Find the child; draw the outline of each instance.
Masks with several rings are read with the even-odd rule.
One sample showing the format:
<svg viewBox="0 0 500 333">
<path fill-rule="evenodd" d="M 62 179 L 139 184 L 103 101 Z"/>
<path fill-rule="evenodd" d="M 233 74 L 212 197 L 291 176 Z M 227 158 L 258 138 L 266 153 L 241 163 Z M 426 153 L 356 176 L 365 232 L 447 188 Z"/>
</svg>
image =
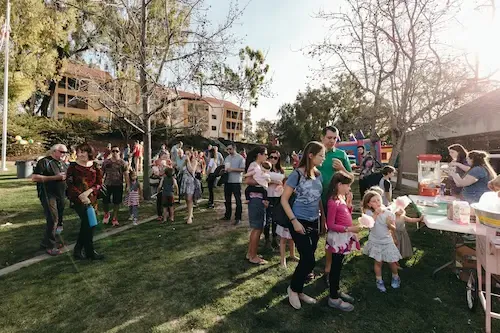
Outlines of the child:
<svg viewBox="0 0 500 333">
<path fill-rule="evenodd" d="M 129 212 L 130 216 L 129 220 L 133 220 L 133 225 L 137 225 L 138 219 L 138 209 L 139 205 L 140 197 L 142 197 L 142 188 L 139 181 L 137 177 L 137 173 L 135 171 L 131 171 L 129 174 L 130 181 L 129 184 L 127 196 L 125 202 L 129 208 Z"/>
<path fill-rule="evenodd" d="M 364 213 L 373 217 L 375 224 L 370 231 L 369 238 L 362 252 L 375 260 L 374 269 L 376 277 L 376 286 L 382 292 L 387 292 L 382 277 L 382 263 L 386 262 L 390 264 L 392 275 L 391 287 L 395 289 L 399 288 L 401 282 L 398 273 L 398 268 L 397 263 L 402 257 L 395 244 L 390 231 L 396 231 L 395 220 L 395 215 L 382 205 L 382 198 L 377 192 L 369 191 L 364 195 L 362 202 L 362 209 Z"/>
<path fill-rule="evenodd" d="M 174 199 L 174 194 L 179 192 L 178 184 L 174 176 L 174 169 L 170 167 L 166 168 L 164 177 L 161 179 L 159 187 L 158 192 L 162 191 L 163 220 L 162 222 L 167 222 L 167 214 L 169 217 L 172 224 L 174 221 L 174 209 L 173 205 L 175 200 Z"/>
<path fill-rule="evenodd" d="M 396 219 L 395 224 L 396 222 L 395 238 L 396 236 L 396 245 L 403 259 L 404 258 L 410 258 L 413 254 L 413 249 L 410 238 L 406 229 L 405 222 L 412 223 L 417 223 L 423 221 L 423 216 L 417 218 L 413 218 L 406 216 L 405 210 L 401 208 L 398 208 L 395 213 Z"/>
<path fill-rule="evenodd" d="M 261 164 L 261 168 L 256 167 L 248 170 L 244 177 L 250 177 L 252 176 L 257 183 L 257 186 L 249 185 L 245 190 L 245 195 L 247 203 L 250 199 L 250 192 L 257 193 L 261 193 L 263 196 L 263 200 L 267 200 L 267 190 L 269 183 L 271 179 L 270 174 L 269 174 L 272 167 L 271 162 L 265 161 Z"/>
<path fill-rule="evenodd" d="M 396 171 L 395 167 L 389 166 L 385 166 L 382 171 L 383 176 L 379 183 L 379 187 L 384 191 L 384 195 L 382 197 L 383 201 L 382 201 L 385 206 L 388 206 L 391 201 L 392 203 L 392 186 L 391 179 L 394 175 Z"/>
<path fill-rule="evenodd" d="M 500 175 L 499 175 L 488 183 L 488 188 L 493 191 L 496 192 L 498 192 L 498 196 L 500 197 Z"/>
<path fill-rule="evenodd" d="M 356 234 L 362 229 L 358 226 L 353 226 L 351 213 L 353 208 L 352 204 L 353 196 L 350 187 L 353 180 L 352 176 L 342 171 L 335 173 L 329 185 L 327 207 L 327 227 L 328 231 L 326 245 L 326 250 L 332 254 L 332 261 L 331 270 L 329 276 L 330 296 L 328 302 L 328 306 L 344 311 L 351 311 L 355 308 L 351 303 L 355 300 L 349 295 L 339 291 L 340 277 L 344 256 L 354 250 L 360 250 L 360 245 Z"/>
<path fill-rule="evenodd" d="M 281 267 L 285 268 L 287 267 L 286 260 L 286 245 L 288 241 L 288 245 L 290 253 L 290 259 L 293 261 L 299 261 L 299 259 L 295 254 L 295 249 L 294 242 L 288 228 L 285 228 L 280 225 L 277 225 L 276 230 L 276 234 L 280 236 L 280 259 Z"/>
</svg>

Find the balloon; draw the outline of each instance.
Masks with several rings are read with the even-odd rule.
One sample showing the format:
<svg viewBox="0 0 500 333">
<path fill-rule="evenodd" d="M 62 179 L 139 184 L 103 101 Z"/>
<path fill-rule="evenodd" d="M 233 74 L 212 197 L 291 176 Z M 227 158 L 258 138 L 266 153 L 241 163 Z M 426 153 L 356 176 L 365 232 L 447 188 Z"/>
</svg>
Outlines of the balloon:
<svg viewBox="0 0 500 333">
<path fill-rule="evenodd" d="M 28 142 L 29 144 L 33 144 L 34 142 L 34 140 L 33 139 L 29 139 Z"/>
<path fill-rule="evenodd" d="M 28 144 L 28 141 L 24 140 L 20 140 L 20 142 L 18 142 L 22 145 L 24 145 Z"/>
<path fill-rule="evenodd" d="M 17 141 L 21 141 L 22 139 L 22 137 L 18 135 L 16 136 L 15 137 L 16 142 Z"/>
</svg>

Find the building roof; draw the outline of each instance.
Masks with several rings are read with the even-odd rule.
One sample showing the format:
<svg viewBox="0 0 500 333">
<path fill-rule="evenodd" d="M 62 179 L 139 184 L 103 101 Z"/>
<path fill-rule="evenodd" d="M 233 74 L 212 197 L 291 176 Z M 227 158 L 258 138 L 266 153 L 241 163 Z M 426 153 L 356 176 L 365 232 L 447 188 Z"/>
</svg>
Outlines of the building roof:
<svg viewBox="0 0 500 333">
<path fill-rule="evenodd" d="M 465 104 L 454 110 L 424 125 L 415 131 L 424 130 L 426 133 L 427 140 L 434 140 L 444 138 L 455 137 L 497 131 L 500 120 L 500 89 L 496 89 L 470 102 Z"/>
<path fill-rule="evenodd" d="M 221 107 L 233 110 L 242 110 L 242 108 L 231 102 L 211 97 L 202 97 L 199 95 L 193 93 L 182 91 L 178 91 L 178 93 L 180 97 L 191 98 L 196 98 L 206 102 L 211 106 L 214 107 Z"/>
<path fill-rule="evenodd" d="M 75 77 L 80 78 L 84 78 L 102 81 L 107 81 L 112 80 L 112 76 L 109 73 L 98 68 L 90 67 L 89 65 L 70 61 L 65 64 L 63 70 L 64 74 Z"/>
</svg>

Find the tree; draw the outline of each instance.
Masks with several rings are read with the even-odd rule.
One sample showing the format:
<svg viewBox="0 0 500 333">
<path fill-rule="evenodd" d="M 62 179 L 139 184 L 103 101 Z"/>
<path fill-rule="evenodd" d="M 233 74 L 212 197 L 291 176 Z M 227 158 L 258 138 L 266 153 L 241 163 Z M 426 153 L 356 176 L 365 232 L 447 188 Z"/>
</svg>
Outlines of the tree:
<svg viewBox="0 0 500 333">
<path fill-rule="evenodd" d="M 30 99 L 35 91 L 47 91 L 48 87 L 47 82 L 57 76 L 57 47 L 63 47 L 67 44 L 68 34 L 75 26 L 75 11 L 69 9 L 67 13 L 55 11 L 42 1 L 36 0 L 17 0 L 11 2 L 11 22 L 10 45 L 6 46 L 10 48 L 9 75 L 9 101 L 11 110 Z M 0 15 L 5 16 L 6 1 L 0 1 Z M 2 71 L 4 60 L 2 56 L 1 63 Z"/>
<path fill-rule="evenodd" d="M 276 125 L 275 122 L 269 120 L 263 119 L 262 119 L 256 123 L 256 129 L 255 131 L 256 141 L 263 144 L 269 144 L 272 140 L 276 138 L 275 129 Z"/>
<path fill-rule="evenodd" d="M 212 88 L 255 99 L 262 84 L 260 67 L 261 57 L 252 50 L 251 68 L 243 67 L 244 75 L 240 77 L 239 72 L 223 65 L 235 43 L 229 31 L 236 19 L 240 17 L 242 12 L 235 6 L 231 7 L 225 21 L 217 26 L 211 25 L 206 16 L 206 9 L 200 0 L 136 0 L 125 2 L 101 0 L 99 12 L 93 13 L 95 20 L 102 20 L 104 42 L 102 48 L 116 72 L 116 79 L 101 85 L 98 94 L 99 103 L 116 117 L 123 119 L 143 135 L 144 147 L 144 170 L 148 170 L 151 159 L 151 135 L 156 122 L 160 123 L 160 116 L 174 119 L 177 115 L 170 106 L 182 100 L 204 103 L 204 89 L 200 88 L 201 95 L 180 95 L 177 89 L 200 86 Z M 195 115 L 190 126 L 194 131 L 207 123 Z M 148 177 L 144 179 L 144 197 L 149 198 L 151 194 Z M 245 48 L 243 60 L 251 58 Z M 219 76 L 221 67 L 229 75 Z"/>
<path fill-rule="evenodd" d="M 339 128 L 341 137 L 346 138 L 351 134 L 360 130 L 369 131 L 370 125 L 362 111 L 365 110 L 366 104 L 363 93 L 356 81 L 348 75 L 341 75 L 336 77 L 330 86 L 324 86 L 314 89 L 308 87 L 305 92 L 299 92 L 294 103 L 283 105 L 278 112 L 279 119 L 276 125 L 276 129 L 281 143 L 288 150 L 301 150 L 309 140 L 318 140 L 321 130 L 328 125 L 334 125 Z M 384 119 L 378 119 L 377 123 L 382 124 Z"/>
<path fill-rule="evenodd" d="M 348 72 L 358 83 L 369 102 L 370 112 L 364 112 L 371 117 L 372 139 L 376 133 L 376 119 L 387 116 L 393 148 L 393 152 L 390 163 L 394 165 L 404 143 L 407 132 L 427 121 L 435 118 L 449 111 L 463 98 L 469 94 L 478 92 L 481 83 L 486 81 L 476 76 L 464 64 L 464 55 L 440 42 L 438 33 L 452 22 L 459 8 L 460 1 L 419 0 L 400 1 L 392 0 L 382 2 L 375 0 L 345 0 L 347 9 L 330 13 L 323 12 L 318 16 L 330 23 L 330 34 L 326 36 L 323 42 L 312 46 L 310 54 L 319 59 L 326 74 L 337 71 Z M 338 61 L 333 64 L 325 59 L 332 57 Z M 400 184 L 402 171 L 398 175 L 398 184 Z"/>
</svg>

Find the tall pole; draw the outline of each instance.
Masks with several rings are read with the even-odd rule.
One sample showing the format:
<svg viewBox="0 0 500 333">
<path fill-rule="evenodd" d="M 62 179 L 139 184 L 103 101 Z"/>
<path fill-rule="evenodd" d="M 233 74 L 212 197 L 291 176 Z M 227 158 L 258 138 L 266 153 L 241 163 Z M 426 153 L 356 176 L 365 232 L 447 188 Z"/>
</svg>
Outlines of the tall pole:
<svg viewBox="0 0 500 333">
<path fill-rule="evenodd" d="M 8 107 L 8 85 L 9 53 L 9 46 L 10 24 L 10 2 L 11 1 L 7 0 L 6 18 L 5 27 L 5 44 L 4 78 L 3 113 L 2 143 L 2 170 L 7 171 L 6 161 L 7 141 L 7 129 Z"/>
</svg>

